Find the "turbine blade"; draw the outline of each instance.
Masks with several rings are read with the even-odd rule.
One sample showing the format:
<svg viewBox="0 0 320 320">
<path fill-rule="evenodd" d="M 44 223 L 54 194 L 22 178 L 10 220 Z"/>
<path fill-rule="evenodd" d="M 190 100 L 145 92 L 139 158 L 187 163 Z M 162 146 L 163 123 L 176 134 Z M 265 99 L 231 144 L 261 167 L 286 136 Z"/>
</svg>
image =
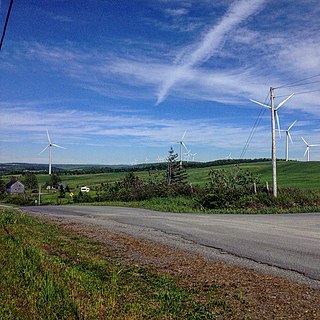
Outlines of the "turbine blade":
<svg viewBox="0 0 320 320">
<path fill-rule="evenodd" d="M 52 144 L 52 146 L 54 146 L 58 148 L 65 149 L 67 148 L 60 146 L 56 144 Z"/>
<path fill-rule="evenodd" d="M 305 157 L 308 151 L 309 147 L 308 145 L 305 151 L 304 155 Z"/>
<path fill-rule="evenodd" d="M 293 141 L 289 131 L 287 131 L 288 136 L 292 144 L 293 144 Z"/>
<path fill-rule="evenodd" d="M 293 92 L 292 94 L 280 103 L 278 105 L 275 109 L 276 111 L 278 109 L 287 101 L 295 94 Z"/>
<path fill-rule="evenodd" d="M 280 139 L 281 138 L 281 134 L 280 123 L 278 113 L 276 110 L 275 113 L 278 129 Z"/>
<path fill-rule="evenodd" d="M 39 155 L 45 151 L 50 145 L 47 145 L 39 154 Z"/>
<path fill-rule="evenodd" d="M 308 147 L 308 144 L 304 138 L 302 136 L 301 138 Z"/>
<path fill-rule="evenodd" d="M 186 134 L 187 130 L 185 130 L 185 131 L 181 138 L 181 142 L 183 140 Z"/>
<path fill-rule="evenodd" d="M 46 130 L 47 134 L 47 136 L 49 144 L 51 144 L 51 141 L 48 130 Z"/>
<path fill-rule="evenodd" d="M 264 107 L 266 107 L 270 109 L 271 107 L 271 106 L 264 104 L 252 99 L 248 99 L 252 102 L 255 103 Z"/>
<path fill-rule="evenodd" d="M 294 125 L 297 121 L 296 119 L 290 126 L 287 130 L 289 131 Z"/>
<path fill-rule="evenodd" d="M 182 140 L 181 142 L 182 144 L 187 151 L 188 153 L 189 151 L 184 142 Z"/>
</svg>

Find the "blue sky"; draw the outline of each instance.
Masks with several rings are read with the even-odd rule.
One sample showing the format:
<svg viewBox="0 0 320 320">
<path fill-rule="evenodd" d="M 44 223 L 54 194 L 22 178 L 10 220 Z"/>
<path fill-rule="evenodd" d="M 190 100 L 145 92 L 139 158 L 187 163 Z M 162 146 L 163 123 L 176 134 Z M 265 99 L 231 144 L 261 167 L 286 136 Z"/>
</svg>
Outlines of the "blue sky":
<svg viewBox="0 0 320 320">
<path fill-rule="evenodd" d="M 302 160 L 305 148 L 301 135 L 312 145 L 320 142 L 320 86 L 320 69 L 320 5 L 318 0 L 295 1 L 291 0 L 274 1 L 252 0 L 229 1 L 189 0 L 95 0 L 45 1 L 22 0 L 14 2 L 4 43 L 0 55 L 0 162 L 27 162 L 48 163 L 48 154 L 39 152 L 47 145 L 46 129 L 48 129 L 53 142 L 67 149 L 54 149 L 53 163 L 80 163 L 113 164 L 155 162 L 158 157 L 165 157 L 171 144 L 178 153 L 177 142 L 186 130 L 185 143 L 199 162 L 225 158 L 231 153 L 231 158 L 239 158 L 258 115 L 261 107 L 249 101 L 249 98 L 265 102 L 270 86 L 277 87 L 312 77 L 293 86 L 276 89 L 276 104 L 292 93 L 296 93 L 279 111 L 281 125 L 284 130 L 294 121 L 298 120 L 291 132 L 294 144 L 290 146 L 290 158 Z M 270 112 L 265 110 L 244 157 L 249 158 L 271 157 L 270 122 Z M 285 140 L 283 134 L 281 139 L 277 138 L 277 156 L 284 158 Z M 1 5 L 1 28 L 4 23 L 9 0 L 2 0 Z M 320 161 L 320 147 L 311 150 L 311 159 Z"/>
</svg>

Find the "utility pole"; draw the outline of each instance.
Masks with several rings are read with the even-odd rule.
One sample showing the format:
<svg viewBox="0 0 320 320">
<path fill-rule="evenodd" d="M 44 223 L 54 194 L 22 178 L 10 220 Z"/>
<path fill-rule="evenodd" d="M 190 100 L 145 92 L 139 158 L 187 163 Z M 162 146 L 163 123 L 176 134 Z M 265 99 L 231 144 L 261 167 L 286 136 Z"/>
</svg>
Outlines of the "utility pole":
<svg viewBox="0 0 320 320">
<path fill-rule="evenodd" d="M 40 207 L 41 203 L 41 184 L 39 184 L 38 189 L 39 189 L 38 192 L 38 204 Z"/>
<path fill-rule="evenodd" d="M 267 105 L 264 103 L 259 102 L 255 100 L 251 99 L 249 100 L 251 101 L 266 108 L 271 109 L 271 123 L 272 145 L 272 171 L 273 189 L 273 193 L 274 197 L 277 197 L 277 186 L 276 165 L 276 147 L 275 128 L 275 118 L 277 119 L 279 131 L 280 131 L 280 128 L 278 114 L 278 109 L 295 94 L 293 93 L 288 97 L 277 105 L 275 109 L 274 102 L 274 89 L 276 88 L 270 87 L 270 95 L 271 105 Z M 291 125 L 290 129 L 293 126 Z"/>
<path fill-rule="evenodd" d="M 182 142 L 180 142 L 180 168 L 182 168 L 182 162 L 183 164 L 182 159 Z"/>
<path fill-rule="evenodd" d="M 276 146 L 275 127 L 275 116 L 274 97 L 274 88 L 272 87 L 270 87 L 270 91 L 271 109 L 271 127 L 272 133 L 271 131 L 272 137 L 272 171 L 273 191 L 273 196 L 276 197 L 277 197 L 277 182 L 276 163 Z"/>
</svg>

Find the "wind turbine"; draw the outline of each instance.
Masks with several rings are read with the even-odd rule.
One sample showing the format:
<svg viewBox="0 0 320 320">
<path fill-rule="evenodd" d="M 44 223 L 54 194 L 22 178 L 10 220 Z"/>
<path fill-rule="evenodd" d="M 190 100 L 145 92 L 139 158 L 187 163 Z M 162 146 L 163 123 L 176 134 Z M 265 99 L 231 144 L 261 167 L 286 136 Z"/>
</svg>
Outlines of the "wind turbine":
<svg viewBox="0 0 320 320">
<path fill-rule="evenodd" d="M 184 138 L 187 131 L 186 129 L 185 131 L 180 140 L 180 141 L 175 142 L 178 143 L 180 146 L 180 167 L 182 167 L 182 147 L 183 145 L 187 152 L 189 151 L 186 146 L 184 142 L 183 141 Z"/>
<path fill-rule="evenodd" d="M 228 160 L 232 160 L 231 153 L 229 153 L 229 155 L 225 158 Z"/>
<path fill-rule="evenodd" d="M 191 150 L 187 150 L 186 154 L 185 152 L 184 154 L 185 160 L 188 161 L 190 160 L 191 154 Z"/>
<path fill-rule="evenodd" d="M 274 108 L 274 115 L 276 119 L 278 128 L 279 135 L 281 138 L 281 134 L 280 131 L 281 131 L 280 127 L 280 123 L 278 113 L 278 109 L 294 95 L 294 93 L 291 94 L 291 95 L 277 105 L 278 106 Z M 271 109 L 272 107 L 270 106 L 252 99 L 249 100 L 252 101 L 252 102 L 267 108 Z"/>
<path fill-rule="evenodd" d="M 279 134 L 280 136 L 280 124 L 278 114 L 278 109 L 287 101 L 294 95 L 294 93 L 292 94 L 280 103 L 279 103 L 277 107 L 275 109 L 274 102 L 274 96 L 275 98 L 274 92 L 275 88 L 271 87 L 270 88 L 270 104 L 272 105 L 267 105 L 251 99 L 249 100 L 257 104 L 270 109 L 271 113 L 271 130 L 272 146 L 271 150 L 272 158 L 272 176 L 273 192 L 273 196 L 277 198 L 277 183 L 276 162 L 276 147 L 275 126 L 275 117 L 278 125 Z"/>
<path fill-rule="evenodd" d="M 307 146 L 304 154 L 305 157 L 307 153 L 307 160 L 309 163 L 310 159 L 310 147 L 316 147 L 320 146 L 320 144 L 308 144 L 306 140 L 302 137 L 301 137 L 304 142 Z"/>
<path fill-rule="evenodd" d="M 297 121 L 296 119 L 289 127 L 287 130 L 280 130 L 281 132 L 285 132 L 286 134 L 286 161 L 290 160 L 289 159 L 289 138 L 292 144 L 293 144 L 293 142 L 292 138 L 290 134 L 290 130 L 294 125 Z"/>
<path fill-rule="evenodd" d="M 56 148 L 67 149 L 65 148 L 60 146 L 51 142 L 51 141 L 48 130 L 47 131 L 47 136 L 49 144 L 39 153 L 39 155 L 44 152 L 48 147 L 49 149 L 49 175 L 51 175 L 52 159 L 52 147 L 58 147 Z"/>
<path fill-rule="evenodd" d="M 192 161 L 195 161 L 195 156 L 198 154 L 196 153 L 191 154 L 193 153 L 190 154 L 192 158 Z"/>
</svg>

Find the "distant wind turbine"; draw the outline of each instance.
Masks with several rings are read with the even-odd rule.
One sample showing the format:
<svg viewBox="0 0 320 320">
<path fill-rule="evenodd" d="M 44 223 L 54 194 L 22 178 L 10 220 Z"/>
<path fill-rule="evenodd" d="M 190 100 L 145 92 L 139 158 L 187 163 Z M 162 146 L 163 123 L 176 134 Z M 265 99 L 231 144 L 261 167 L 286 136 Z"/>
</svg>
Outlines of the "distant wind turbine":
<svg viewBox="0 0 320 320">
<path fill-rule="evenodd" d="M 158 156 L 156 160 L 158 161 L 156 162 L 161 162 L 165 161 L 166 158 L 164 157 Z"/>
<path fill-rule="evenodd" d="M 187 150 L 186 154 L 185 152 L 184 155 L 185 161 L 189 161 L 191 156 L 191 150 Z"/>
<path fill-rule="evenodd" d="M 302 137 L 301 137 L 304 142 L 307 146 L 304 154 L 305 157 L 307 153 L 307 160 L 309 163 L 310 159 L 310 147 L 319 147 L 320 145 L 320 144 L 308 144 L 308 142 Z"/>
<path fill-rule="evenodd" d="M 194 153 L 192 154 L 191 152 L 192 161 L 195 161 L 195 157 L 197 154 L 198 153 Z"/>
<path fill-rule="evenodd" d="M 48 147 L 49 149 L 49 175 L 51 175 L 52 161 L 52 147 L 58 147 L 56 148 L 67 149 L 65 148 L 60 146 L 51 142 L 51 141 L 48 130 L 47 131 L 47 136 L 49 144 L 39 153 L 39 155 L 44 152 Z"/>
<path fill-rule="evenodd" d="M 290 130 L 294 125 L 297 121 L 296 119 L 289 127 L 287 130 L 280 130 L 281 132 L 285 132 L 286 134 L 286 161 L 290 160 L 289 159 L 289 138 L 292 144 L 293 144 L 293 142 L 292 138 L 290 134 Z"/>
<path fill-rule="evenodd" d="M 182 146 L 186 149 L 187 153 L 189 151 L 185 144 L 183 140 L 186 134 L 187 130 L 186 129 L 180 140 L 176 142 L 180 145 L 180 167 L 182 167 Z"/>
<path fill-rule="evenodd" d="M 280 131 L 281 131 L 280 127 L 280 123 L 278 113 L 278 109 L 294 95 L 294 93 L 291 94 L 291 95 L 277 105 L 278 106 L 274 108 L 274 113 L 277 123 L 279 135 L 281 138 L 281 134 Z M 249 100 L 252 101 L 252 102 L 267 108 L 271 109 L 271 106 L 257 101 L 252 99 Z"/>
</svg>

